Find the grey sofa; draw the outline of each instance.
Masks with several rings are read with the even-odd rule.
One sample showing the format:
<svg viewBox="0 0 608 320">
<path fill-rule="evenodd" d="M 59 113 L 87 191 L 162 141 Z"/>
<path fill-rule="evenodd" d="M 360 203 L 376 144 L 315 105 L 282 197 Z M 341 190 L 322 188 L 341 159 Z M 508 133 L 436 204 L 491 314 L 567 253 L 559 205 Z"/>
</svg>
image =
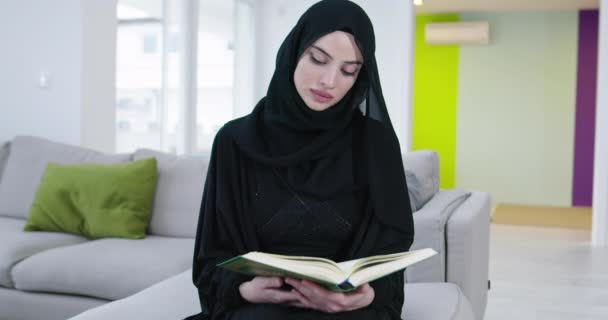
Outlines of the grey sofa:
<svg viewBox="0 0 608 320">
<path fill-rule="evenodd" d="M 61 319 L 86 320 L 143 318 L 148 319 L 179 319 L 199 310 L 196 292 L 190 278 L 195 229 L 208 158 L 179 156 L 142 149 L 130 154 L 105 154 L 29 136 L 19 136 L 0 147 L 0 320 Z M 404 159 L 416 227 L 416 236 L 412 249 L 427 247 L 435 248 L 440 254 L 407 269 L 406 276 L 404 314 L 410 319 L 483 319 L 486 304 L 488 275 L 489 218 L 490 206 L 488 193 L 439 189 L 437 154 L 428 150 L 409 153 Z M 157 157 L 159 168 L 157 187 L 148 236 L 143 240 L 111 239 L 90 240 L 69 234 L 22 231 L 36 188 L 47 162 L 70 163 L 92 162 L 113 163 L 131 161 L 148 157 Z"/>
</svg>

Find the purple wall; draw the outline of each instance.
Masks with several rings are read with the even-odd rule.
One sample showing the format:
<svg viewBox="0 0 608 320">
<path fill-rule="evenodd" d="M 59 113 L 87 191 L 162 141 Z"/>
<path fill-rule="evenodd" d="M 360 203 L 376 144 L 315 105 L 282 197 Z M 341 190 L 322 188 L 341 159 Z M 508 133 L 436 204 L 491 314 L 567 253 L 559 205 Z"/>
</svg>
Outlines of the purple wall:
<svg viewBox="0 0 608 320">
<path fill-rule="evenodd" d="M 596 102 L 597 63 L 598 41 L 598 10 L 584 10 L 579 12 L 579 30 L 576 103 L 574 156 L 572 206 L 592 206 L 594 147 Z"/>
</svg>

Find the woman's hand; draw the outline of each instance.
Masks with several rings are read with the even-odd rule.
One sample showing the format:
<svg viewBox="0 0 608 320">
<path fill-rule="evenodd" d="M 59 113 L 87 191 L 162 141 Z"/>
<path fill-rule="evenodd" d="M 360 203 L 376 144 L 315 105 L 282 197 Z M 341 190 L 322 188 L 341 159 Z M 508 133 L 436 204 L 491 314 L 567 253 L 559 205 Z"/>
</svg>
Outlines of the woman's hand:
<svg viewBox="0 0 608 320">
<path fill-rule="evenodd" d="M 314 309 L 328 313 L 334 313 L 354 310 L 368 306 L 373 300 L 375 296 L 374 289 L 368 284 L 362 285 L 353 292 L 345 293 L 334 292 L 326 289 L 312 282 L 305 280 L 299 280 L 288 278 L 284 281 L 294 288 L 292 291 L 298 295 L 298 301 L 289 303 L 288 305 L 297 307 Z"/>
<path fill-rule="evenodd" d="M 257 276 L 250 281 L 242 283 L 239 287 L 239 292 L 244 299 L 252 303 L 288 304 L 300 301 L 298 293 L 293 290 L 284 290 L 280 289 L 283 284 L 283 279 L 279 277 L 265 277 Z"/>
</svg>

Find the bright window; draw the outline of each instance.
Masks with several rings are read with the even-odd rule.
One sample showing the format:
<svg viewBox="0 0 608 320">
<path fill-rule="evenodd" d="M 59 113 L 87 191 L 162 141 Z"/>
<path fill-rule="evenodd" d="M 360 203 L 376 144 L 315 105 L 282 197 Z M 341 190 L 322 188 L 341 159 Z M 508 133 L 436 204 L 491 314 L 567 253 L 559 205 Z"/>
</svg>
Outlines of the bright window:
<svg viewBox="0 0 608 320">
<path fill-rule="evenodd" d="M 181 154 L 186 153 L 194 154 L 209 151 L 215 135 L 222 125 L 253 106 L 251 99 L 253 86 L 252 72 L 254 20 L 252 2 L 243 0 L 118 0 L 117 73 L 116 122 L 117 152 L 131 152 L 139 148 L 149 148 Z"/>
</svg>

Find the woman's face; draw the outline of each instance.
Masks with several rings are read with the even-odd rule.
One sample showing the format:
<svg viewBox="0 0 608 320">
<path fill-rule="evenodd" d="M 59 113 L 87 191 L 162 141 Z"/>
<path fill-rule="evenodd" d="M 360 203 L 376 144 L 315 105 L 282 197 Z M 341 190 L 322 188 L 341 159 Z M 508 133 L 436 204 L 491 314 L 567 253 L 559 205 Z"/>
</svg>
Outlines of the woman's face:
<svg viewBox="0 0 608 320">
<path fill-rule="evenodd" d="M 304 51 L 296 67 L 294 74 L 294 83 L 298 93 L 309 108 L 318 111 L 323 111 L 339 102 L 353 86 L 357 78 L 363 62 L 363 57 L 352 35 L 341 31 L 335 31 L 320 38 Z"/>
</svg>

